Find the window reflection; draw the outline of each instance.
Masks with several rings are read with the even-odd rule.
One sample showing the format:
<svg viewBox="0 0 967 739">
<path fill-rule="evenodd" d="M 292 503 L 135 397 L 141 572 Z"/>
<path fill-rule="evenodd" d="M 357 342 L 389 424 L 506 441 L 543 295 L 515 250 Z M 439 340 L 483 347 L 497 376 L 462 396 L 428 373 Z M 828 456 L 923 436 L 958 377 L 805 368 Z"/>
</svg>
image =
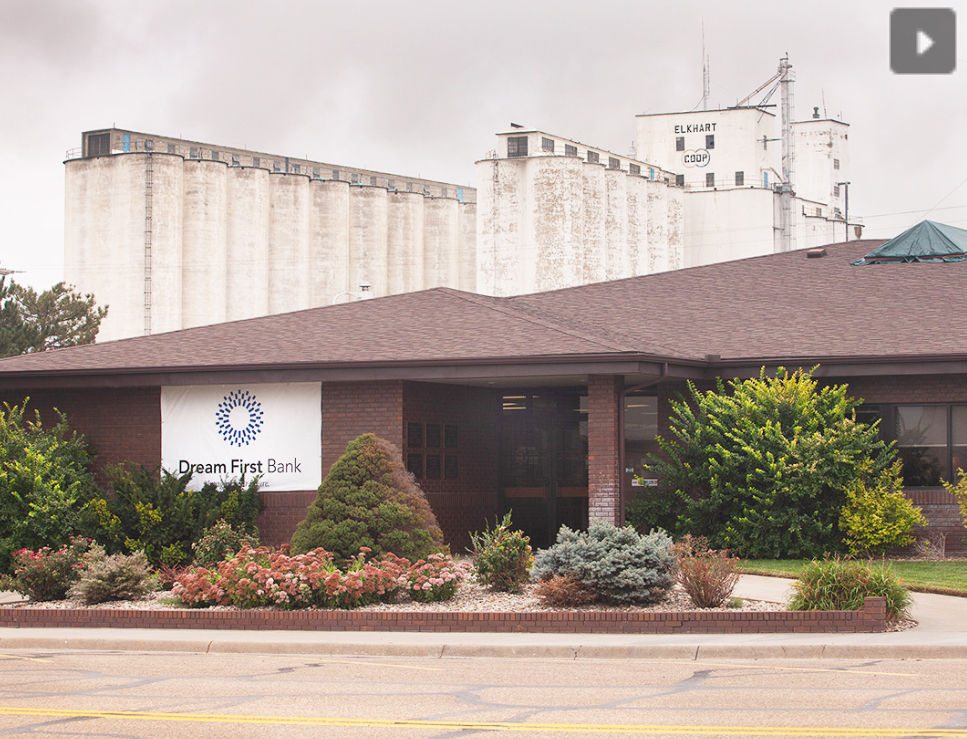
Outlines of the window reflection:
<svg viewBox="0 0 967 739">
<path fill-rule="evenodd" d="M 895 429 L 898 453 L 903 463 L 903 477 L 906 486 L 940 486 L 942 476 L 946 476 L 947 452 L 947 406 L 897 406 L 895 410 Z"/>
</svg>

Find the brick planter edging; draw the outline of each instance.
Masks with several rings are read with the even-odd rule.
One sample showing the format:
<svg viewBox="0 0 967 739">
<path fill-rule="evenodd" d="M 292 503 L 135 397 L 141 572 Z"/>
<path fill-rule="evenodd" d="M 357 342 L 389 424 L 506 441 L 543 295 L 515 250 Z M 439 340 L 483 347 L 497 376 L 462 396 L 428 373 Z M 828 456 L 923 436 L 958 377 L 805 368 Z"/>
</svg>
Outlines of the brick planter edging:
<svg viewBox="0 0 967 739">
<path fill-rule="evenodd" d="M 464 612 L 360 611 L 263 611 L 157 610 L 0 608 L 0 627 L 169 628 L 255 630 L 365 631 L 569 633 L 642 634 L 704 633 L 733 634 L 768 633 L 846 633 L 881 632 L 886 630 L 886 598 L 865 598 L 863 610 L 855 611 L 790 611 L 768 612 L 718 611 L 684 612 L 580 612 L 558 611 L 534 612 Z"/>
</svg>

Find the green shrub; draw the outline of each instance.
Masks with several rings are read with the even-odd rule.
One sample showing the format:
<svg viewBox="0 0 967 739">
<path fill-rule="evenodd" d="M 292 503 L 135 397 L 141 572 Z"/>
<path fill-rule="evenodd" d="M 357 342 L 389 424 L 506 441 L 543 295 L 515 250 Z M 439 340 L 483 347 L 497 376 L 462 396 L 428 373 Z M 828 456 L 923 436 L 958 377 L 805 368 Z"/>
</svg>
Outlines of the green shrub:
<svg viewBox="0 0 967 739">
<path fill-rule="evenodd" d="M 902 462 L 897 459 L 890 468 L 882 470 L 875 480 L 869 484 L 859 477 L 846 488 L 847 501 L 841 512 L 840 525 L 846 543 L 852 555 L 864 554 L 870 556 L 883 553 L 892 548 L 906 546 L 913 543 L 915 538 L 911 533 L 913 527 L 927 523 L 920 510 L 903 492 L 903 481 L 901 475 Z M 865 461 L 860 463 L 861 468 L 869 464 Z"/>
<path fill-rule="evenodd" d="M 76 536 L 71 542 L 55 551 L 46 546 L 36 551 L 24 549 L 13 554 L 14 575 L 0 577 L 0 587 L 12 590 L 39 602 L 65 599 L 71 586 L 79 579 L 82 558 L 90 546 L 89 540 Z"/>
<path fill-rule="evenodd" d="M 259 547 L 258 533 L 256 528 L 252 533 L 237 530 L 223 518 L 205 529 L 197 541 L 192 544 L 193 562 L 196 566 L 210 567 L 241 550 L 242 546 L 246 545 L 253 549 Z"/>
<path fill-rule="evenodd" d="M 735 571 L 739 560 L 730 556 L 728 550 L 710 550 L 707 538 L 687 535 L 674 545 L 674 553 L 678 559 L 676 578 L 697 608 L 717 608 L 728 600 L 739 579 L 739 574 Z"/>
<path fill-rule="evenodd" d="M 518 530 L 512 530 L 511 513 L 507 513 L 499 524 L 496 520 L 493 530 L 487 524 L 482 532 L 471 533 L 474 572 L 479 583 L 495 591 L 520 592 L 522 584 L 527 582 L 533 559 L 528 537 Z"/>
<path fill-rule="evenodd" d="M 685 508 L 684 500 L 676 492 L 666 487 L 643 487 L 637 489 L 636 497 L 625 507 L 625 519 L 627 524 L 632 526 L 640 533 L 646 533 L 654 529 L 661 529 L 672 532 L 678 524 L 678 520 Z"/>
<path fill-rule="evenodd" d="M 571 575 L 596 594 L 598 600 L 609 603 L 650 603 L 662 599 L 673 582 L 674 561 L 671 539 L 661 530 L 643 536 L 630 527 L 618 527 L 602 521 L 591 521 L 588 532 L 573 531 L 565 526 L 561 527 L 554 545 L 535 554 L 533 576 L 542 579 L 556 575 Z"/>
<path fill-rule="evenodd" d="M 781 367 L 775 378 L 767 378 L 763 370 L 758 378 L 730 382 L 728 392 L 720 379 L 715 391 L 702 393 L 690 385 L 690 402 L 672 402 L 671 439 L 658 439 L 664 458 L 653 462 L 650 474 L 660 478 L 662 487 L 682 499 L 685 508 L 676 525 L 676 532 L 707 536 L 715 549 L 728 549 L 748 558 L 797 558 L 817 556 L 844 549 L 839 520 L 849 486 L 858 478 L 868 483 L 893 464 L 896 452 L 877 438 L 877 428 L 855 421 L 855 410 L 861 401 L 848 397 L 846 385 L 818 388 L 810 373 L 800 370 L 790 373 Z"/>
<path fill-rule="evenodd" d="M 102 547 L 94 544 L 84 556 L 81 563 L 82 568 L 79 580 L 71 587 L 70 594 L 79 598 L 88 605 L 110 601 L 137 599 L 149 591 L 150 565 L 143 551 L 129 555 L 121 554 L 107 555 Z"/>
<path fill-rule="evenodd" d="M 906 617 L 911 601 L 910 594 L 890 568 L 869 562 L 863 563 L 829 558 L 823 561 L 813 561 L 803 567 L 793 586 L 793 595 L 789 604 L 789 610 L 861 610 L 866 597 L 886 597 L 887 617 L 893 622 Z"/>
<path fill-rule="evenodd" d="M 44 429 L 38 412 L 33 420 L 24 420 L 24 406 L 4 404 L 4 409 L 0 411 L 0 572 L 11 573 L 13 553 L 24 548 L 35 550 L 45 547 L 59 549 L 81 530 L 81 513 L 86 503 L 96 495 L 96 488 L 90 468 L 92 456 L 83 437 L 70 430 L 62 413 L 54 427 Z"/>
<path fill-rule="evenodd" d="M 442 533 L 427 500 L 411 474 L 406 471 L 398 451 L 392 444 L 371 434 L 365 434 L 350 442 L 345 453 L 333 465 L 319 488 L 316 500 L 308 509 L 306 519 L 300 523 L 291 540 L 292 553 L 303 553 L 321 547 L 334 554 L 336 558 L 345 561 L 356 555 L 363 546 L 372 550 L 375 556 L 390 552 L 414 561 L 444 550 Z"/>
<path fill-rule="evenodd" d="M 247 532 L 255 529 L 255 520 L 262 506 L 257 477 L 248 482 L 244 479 L 205 484 L 199 491 L 188 490 L 191 474 L 176 476 L 166 472 L 128 464 L 122 464 L 107 468 L 114 494 L 97 497 L 88 505 L 87 518 L 91 533 L 111 553 L 131 553 L 141 550 L 155 566 L 177 566 L 189 561 L 193 543 L 201 537 L 206 530 L 222 518 L 237 530 Z"/>
</svg>

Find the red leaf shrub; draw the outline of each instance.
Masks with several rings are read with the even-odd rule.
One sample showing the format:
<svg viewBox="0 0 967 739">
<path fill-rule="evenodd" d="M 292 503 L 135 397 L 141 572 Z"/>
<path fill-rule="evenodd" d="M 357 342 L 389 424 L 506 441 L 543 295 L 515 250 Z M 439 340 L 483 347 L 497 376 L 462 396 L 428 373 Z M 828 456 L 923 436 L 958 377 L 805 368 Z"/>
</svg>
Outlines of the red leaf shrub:
<svg viewBox="0 0 967 739">
<path fill-rule="evenodd" d="M 714 608 L 722 605 L 730 596 L 739 578 L 736 567 L 740 559 L 731 557 L 727 549 L 717 551 L 709 548 L 706 537 L 692 537 L 689 533 L 673 546 L 678 558 L 677 579 L 697 608 Z"/>
<path fill-rule="evenodd" d="M 331 553 L 319 547 L 303 554 L 291 555 L 264 547 L 257 548 L 243 547 L 240 552 L 211 569 L 192 567 L 177 577 L 171 592 L 186 604 L 200 607 L 231 604 L 242 608 L 271 607 L 294 609 L 311 607 L 351 609 L 380 601 L 393 601 L 402 589 L 415 600 L 425 602 L 450 599 L 466 575 L 468 566 L 454 564 L 448 555 L 434 555 L 413 565 L 406 559 L 390 554 L 374 561 L 366 561 L 367 549 L 351 559 L 344 570 L 336 567 Z"/>
</svg>

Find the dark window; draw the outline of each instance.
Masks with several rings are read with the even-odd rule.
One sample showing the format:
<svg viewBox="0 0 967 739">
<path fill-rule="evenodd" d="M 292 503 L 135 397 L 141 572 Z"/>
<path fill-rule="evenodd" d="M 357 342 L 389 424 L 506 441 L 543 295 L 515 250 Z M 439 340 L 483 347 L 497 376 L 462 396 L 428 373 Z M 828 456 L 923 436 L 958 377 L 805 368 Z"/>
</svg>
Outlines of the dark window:
<svg viewBox="0 0 967 739">
<path fill-rule="evenodd" d="M 839 170 L 840 168 L 840 160 L 838 159 L 834 159 L 833 162 L 833 169 L 835 170 Z"/>
<path fill-rule="evenodd" d="M 457 455 L 445 455 L 444 464 L 444 479 L 452 480 L 459 478 L 459 465 Z"/>
<path fill-rule="evenodd" d="M 555 143 L 553 139 L 545 137 L 542 137 L 542 151 L 553 153 L 555 150 Z"/>
<path fill-rule="evenodd" d="M 175 144 L 171 143 L 167 143 L 167 153 L 171 154 L 175 154 L 176 153 L 176 149 Z"/>
<path fill-rule="evenodd" d="M 685 151 L 685 142 L 684 137 L 676 137 L 676 151 Z"/>
<path fill-rule="evenodd" d="M 744 186 L 744 171 L 737 171 L 735 174 L 735 186 Z"/>
<path fill-rule="evenodd" d="M 424 446 L 423 441 L 423 425 L 420 423 L 411 423 L 407 423 L 407 437 L 406 446 L 414 448 L 421 448 Z"/>
<path fill-rule="evenodd" d="M 144 141 L 144 147 L 146 151 L 153 151 L 154 149 L 154 141 L 150 139 Z"/>
<path fill-rule="evenodd" d="M 445 197 L 444 198 L 448 197 L 448 189 L 444 187 L 445 188 L 441 188 L 441 197 Z"/>
<path fill-rule="evenodd" d="M 88 135 L 87 140 L 87 157 L 96 157 L 110 154 L 110 133 L 95 134 Z"/>
<path fill-rule="evenodd" d="M 357 173 L 352 173 L 351 176 L 351 184 L 358 184 L 359 182 L 359 174 Z"/>
<path fill-rule="evenodd" d="M 425 475 L 426 479 L 441 479 L 441 458 L 439 454 L 427 454 L 425 458 Z"/>
<path fill-rule="evenodd" d="M 253 155 L 253 162 L 252 166 L 256 168 L 260 167 L 260 158 L 258 157 L 254 157 Z"/>
<path fill-rule="evenodd" d="M 835 197 L 839 197 L 840 193 L 840 189 L 839 185 L 834 185 L 833 188 L 833 196 Z"/>
<path fill-rule="evenodd" d="M 232 156 L 232 166 L 236 167 L 240 166 L 240 160 L 238 155 L 234 154 Z"/>
<path fill-rule="evenodd" d="M 608 164 L 608 168 L 614 170 L 621 170 L 621 165 L 620 160 L 614 157 L 609 157 Z"/>
<path fill-rule="evenodd" d="M 396 180 L 390 179 L 387 181 L 387 185 L 388 189 L 395 191 L 396 188 L 395 181 Z"/>
<path fill-rule="evenodd" d="M 444 444 L 445 448 L 450 449 L 458 448 L 458 425 L 446 424 L 444 428 Z"/>
<path fill-rule="evenodd" d="M 218 151 L 216 150 L 212 150 L 211 153 L 211 160 L 214 161 L 219 161 L 220 159 L 220 155 Z"/>
<path fill-rule="evenodd" d="M 636 164 L 629 164 L 629 170 L 630 174 L 635 175 L 640 175 L 641 173 L 640 166 Z"/>
<path fill-rule="evenodd" d="M 274 172 L 278 172 L 282 171 L 281 169 L 281 165 L 279 161 L 273 161 L 272 167 L 272 171 Z"/>
<path fill-rule="evenodd" d="M 441 425 L 437 423 L 433 424 L 428 423 L 426 426 L 426 448 L 437 448 L 441 447 Z"/>
<path fill-rule="evenodd" d="M 715 148 L 714 134 L 706 134 L 706 143 L 705 148 L 710 150 Z"/>
<path fill-rule="evenodd" d="M 599 163 L 600 159 L 598 152 L 588 151 L 587 154 L 587 161 L 590 163 Z"/>
<path fill-rule="evenodd" d="M 565 144 L 565 156 L 577 156 L 578 154 L 576 145 Z"/>
<path fill-rule="evenodd" d="M 201 149 L 196 147 L 190 147 L 189 153 L 190 159 L 199 159 L 201 156 Z"/>
<path fill-rule="evenodd" d="M 948 464 L 948 406 L 931 406 L 911 405 L 895 407 L 894 426 L 897 443 L 897 451 L 903 463 L 903 475 L 905 484 L 913 487 L 932 486 L 939 486 L 942 477 L 949 479 Z"/>
<path fill-rule="evenodd" d="M 903 464 L 902 475 L 906 487 L 939 487 L 942 480 L 953 480 L 958 470 L 967 468 L 967 405 L 932 404 L 912 405 L 862 406 L 857 412 L 857 420 L 870 424 L 880 420 L 880 438 L 886 441 L 895 441 L 898 455 Z"/>
<path fill-rule="evenodd" d="M 377 179 L 375 176 L 371 176 L 370 179 L 370 185 L 372 186 L 376 186 L 377 184 Z"/>
<path fill-rule="evenodd" d="M 527 136 L 520 136 L 518 137 L 509 137 L 507 141 L 508 151 L 508 158 L 519 157 L 526 157 L 528 154 Z"/>
<path fill-rule="evenodd" d="M 412 182 L 408 182 L 407 185 L 407 192 L 412 192 L 413 190 L 413 184 Z"/>
<path fill-rule="evenodd" d="M 332 179 L 335 180 L 340 180 L 340 171 L 338 170 L 333 170 L 332 173 Z"/>
<path fill-rule="evenodd" d="M 678 174 L 680 175 L 676 175 L 676 177 L 675 181 L 676 185 L 680 187 L 684 187 L 685 182 L 684 179 L 684 175 L 682 174 Z"/>
<path fill-rule="evenodd" d="M 315 166 L 312 170 L 312 177 L 315 179 L 320 179 L 321 175 L 320 168 L 316 167 Z"/>
<path fill-rule="evenodd" d="M 290 164 L 290 172 L 295 174 L 299 174 L 300 172 L 300 165 L 296 164 Z"/>
<path fill-rule="evenodd" d="M 407 470 L 414 475 L 417 479 L 423 479 L 423 456 L 420 454 L 407 454 Z"/>
<path fill-rule="evenodd" d="M 715 183 L 714 177 L 714 173 L 708 172 L 706 175 L 706 187 L 714 187 Z"/>
</svg>

